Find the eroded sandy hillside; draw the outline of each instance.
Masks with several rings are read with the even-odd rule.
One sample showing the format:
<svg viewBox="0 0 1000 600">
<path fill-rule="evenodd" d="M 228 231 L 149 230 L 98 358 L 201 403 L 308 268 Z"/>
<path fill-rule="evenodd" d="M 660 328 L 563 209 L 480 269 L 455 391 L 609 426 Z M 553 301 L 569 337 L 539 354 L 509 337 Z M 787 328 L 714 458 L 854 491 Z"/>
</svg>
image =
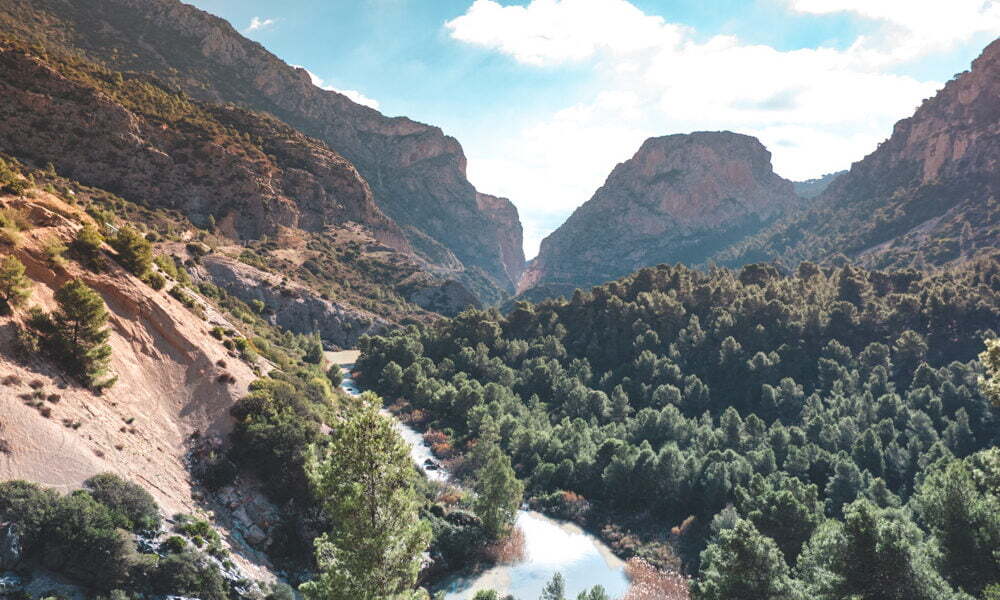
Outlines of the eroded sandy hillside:
<svg viewBox="0 0 1000 600">
<path fill-rule="evenodd" d="M 105 273 L 94 274 L 70 259 L 61 267 L 50 265 L 42 251 L 45 242 L 56 235 L 67 245 L 84 214 L 43 193 L 28 201 L 0 197 L 0 208 L 21 208 L 32 222 L 16 248 L 0 245 L 0 253 L 14 252 L 25 264 L 34 289 L 26 307 L 0 319 L 0 403 L 1 438 L 6 439 L 10 452 L 0 455 L 0 479 L 23 478 L 65 490 L 79 486 L 87 477 L 102 471 L 114 471 L 148 488 L 167 513 L 192 510 L 191 478 L 184 464 L 186 443 L 193 434 L 223 433 L 230 427 L 229 409 L 254 377 L 250 367 L 232 356 L 207 330 L 222 317 L 209 311 L 207 320 L 200 319 L 164 291 L 156 291 L 112 263 Z M 115 386 L 98 396 L 66 376 L 52 361 L 40 356 L 20 356 L 14 341 L 14 323 L 25 319 L 26 308 L 37 304 L 50 312 L 55 306 L 53 291 L 72 277 L 79 277 L 102 295 L 110 310 L 112 369 L 119 378 Z M 231 374 L 236 382 L 218 382 L 223 372 Z"/>
</svg>

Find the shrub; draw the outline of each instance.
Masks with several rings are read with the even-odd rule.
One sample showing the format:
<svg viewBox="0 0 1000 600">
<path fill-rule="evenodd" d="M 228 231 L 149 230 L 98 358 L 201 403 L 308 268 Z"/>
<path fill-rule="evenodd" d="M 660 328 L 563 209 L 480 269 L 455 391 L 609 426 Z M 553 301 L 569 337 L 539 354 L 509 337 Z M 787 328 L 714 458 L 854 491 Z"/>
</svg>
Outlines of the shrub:
<svg viewBox="0 0 1000 600">
<path fill-rule="evenodd" d="M 119 229 L 117 235 L 109 241 L 111 245 L 118 253 L 118 260 L 125 268 L 136 276 L 143 277 L 149 272 L 152 261 L 152 248 L 150 242 L 139 232 L 131 227 L 126 226 Z"/>
<path fill-rule="evenodd" d="M 67 250 L 67 248 L 58 237 L 52 236 L 45 240 L 42 247 L 43 253 L 49 263 L 54 266 L 62 266 L 65 262 L 63 255 Z"/>
<path fill-rule="evenodd" d="M 167 538 L 161 545 L 161 550 L 171 554 L 177 554 L 183 552 L 187 547 L 187 542 L 183 537 L 174 535 Z"/>
<path fill-rule="evenodd" d="M 163 289 L 166 284 L 166 278 L 158 272 L 151 271 L 143 280 L 153 289 L 158 291 Z"/>
<path fill-rule="evenodd" d="M 31 185 L 26 179 L 16 179 L 6 185 L 4 189 L 8 193 L 17 196 L 22 196 L 26 194 Z"/>
<path fill-rule="evenodd" d="M 31 284 L 25 275 L 26 270 L 24 264 L 14 256 L 9 255 L 0 260 L 0 298 L 7 306 L 21 306 L 31 294 Z"/>
<path fill-rule="evenodd" d="M 95 476 L 85 481 L 85 486 L 97 500 L 125 518 L 130 525 L 129 529 L 136 530 L 156 530 L 160 524 L 160 518 L 159 509 L 153 497 L 144 488 L 110 473 L 104 473 Z"/>
<path fill-rule="evenodd" d="M 95 271 L 103 270 L 105 265 L 101 249 L 104 239 L 96 227 L 88 223 L 83 226 L 77 233 L 76 237 L 71 245 L 71 249 L 82 264 Z"/>
</svg>

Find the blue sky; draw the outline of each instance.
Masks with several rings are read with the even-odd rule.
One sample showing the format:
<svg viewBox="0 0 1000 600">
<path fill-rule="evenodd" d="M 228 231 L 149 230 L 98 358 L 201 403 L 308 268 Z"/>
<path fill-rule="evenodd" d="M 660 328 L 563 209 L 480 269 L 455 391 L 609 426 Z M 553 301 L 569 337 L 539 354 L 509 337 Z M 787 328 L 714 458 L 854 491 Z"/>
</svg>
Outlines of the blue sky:
<svg viewBox="0 0 1000 600">
<path fill-rule="evenodd" d="M 1000 0 L 501 0 L 194 0 L 193 4 L 223 18 L 286 61 L 309 69 L 321 83 L 392 115 L 403 115 L 439 126 L 462 142 L 469 160 L 469 177 L 481 191 L 509 197 L 518 207 L 525 225 L 527 255 L 534 255 L 541 240 L 599 187 L 615 164 L 630 157 L 646 137 L 700 130 L 728 129 L 758 136 L 772 152 L 776 171 L 789 178 L 802 179 L 849 167 L 887 137 L 894 122 L 908 115 L 956 72 L 961 72 L 1000 31 Z"/>
</svg>

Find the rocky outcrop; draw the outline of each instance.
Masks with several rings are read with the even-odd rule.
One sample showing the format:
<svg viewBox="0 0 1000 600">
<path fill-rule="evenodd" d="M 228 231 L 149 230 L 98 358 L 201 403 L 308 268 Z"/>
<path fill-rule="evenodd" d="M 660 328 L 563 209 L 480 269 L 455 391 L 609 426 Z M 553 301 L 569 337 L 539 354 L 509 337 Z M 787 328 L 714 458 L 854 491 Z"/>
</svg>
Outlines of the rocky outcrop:
<svg viewBox="0 0 1000 600">
<path fill-rule="evenodd" d="M 722 257 L 723 262 L 738 263 L 783 258 L 792 264 L 800 260 L 822 260 L 840 252 L 873 267 L 902 266 L 914 264 L 942 264 L 994 250 L 1000 235 L 1000 46 L 1000 39 L 991 43 L 973 63 L 971 70 L 957 75 L 933 97 L 925 101 L 912 116 L 897 122 L 889 139 L 833 182 L 807 211 L 776 225 L 773 229 Z"/>
<path fill-rule="evenodd" d="M 41 44 L 80 48 L 115 69 L 147 72 L 201 100 L 235 103 L 271 113 L 309 135 L 322 140 L 353 163 L 372 186 L 377 204 L 402 227 L 416 252 L 434 266 L 451 271 L 456 260 L 463 270 L 458 276 L 473 279 L 487 279 L 481 297 L 512 291 L 523 263 L 516 237 L 510 233 L 511 222 L 517 223 L 516 210 L 508 203 L 499 210 L 482 206 L 478 193 L 466 178 L 466 160 L 460 144 L 439 129 L 403 117 L 389 118 L 370 108 L 356 104 L 343 95 L 316 87 L 306 71 L 289 66 L 257 44 L 243 37 L 225 21 L 176 0 L 88 0 L 77 2 L 62 0 L 3 0 L 2 4 L 10 19 L 0 19 L 2 27 Z"/>
<path fill-rule="evenodd" d="M 385 319 L 352 306 L 325 299 L 305 286 L 286 281 L 279 275 L 267 272 L 224 255 L 212 254 L 201 259 L 200 264 L 191 269 L 192 276 L 196 279 L 214 284 L 245 302 L 260 300 L 265 304 L 265 317 L 275 324 L 296 333 L 309 333 L 318 332 L 327 343 L 344 348 L 354 347 L 360 336 L 382 333 L 389 323 Z"/>
<path fill-rule="evenodd" d="M 521 278 L 520 292 L 536 289 L 535 295 L 555 295 L 614 279 L 642 267 L 668 262 L 701 263 L 722 247 L 755 232 L 800 203 L 790 183 L 773 172 L 768 151 L 753 137 L 727 132 L 700 132 L 648 139 L 631 159 L 617 166 L 597 193 L 541 244 L 541 251 Z"/>
<path fill-rule="evenodd" d="M 15 46 L 0 46 L 0 91 L 5 101 L 0 107 L 0 150 L 41 164 L 52 163 L 60 173 L 88 185 L 105 188 L 133 201 L 180 210 L 195 222 L 207 226 L 213 218 L 220 229 L 236 237 L 251 238 L 274 234 L 281 226 L 321 232 L 328 225 L 353 221 L 367 226 L 375 237 L 400 249 L 408 247 L 400 229 L 375 206 L 370 188 L 351 163 L 322 144 L 271 118 L 233 107 L 191 105 L 144 81 L 131 81 L 120 85 L 146 86 L 150 109 L 126 106 L 130 98 L 116 99 L 86 82 L 85 78 L 69 79 L 60 72 L 65 66 L 53 66 Z M 178 108 L 157 110 L 156 101 L 177 101 Z"/>
</svg>

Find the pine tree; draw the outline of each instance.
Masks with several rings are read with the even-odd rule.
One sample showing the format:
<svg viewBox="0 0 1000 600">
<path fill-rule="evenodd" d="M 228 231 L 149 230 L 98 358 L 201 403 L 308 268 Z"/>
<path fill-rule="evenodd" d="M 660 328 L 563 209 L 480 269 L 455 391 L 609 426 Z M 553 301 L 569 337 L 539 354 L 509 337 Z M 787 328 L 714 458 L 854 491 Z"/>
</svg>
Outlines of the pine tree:
<svg viewBox="0 0 1000 600">
<path fill-rule="evenodd" d="M 366 392 L 360 399 L 360 404 L 333 433 L 328 447 L 314 449 L 306 467 L 315 496 L 320 499 L 334 529 L 316 540 L 316 559 L 320 573 L 316 579 L 303 585 L 300 589 L 309 600 L 407 600 L 424 597 L 413 590 L 420 566 L 420 556 L 429 543 L 431 533 L 427 524 L 419 519 L 419 503 L 414 486 L 415 473 L 406 444 L 394 429 L 391 421 L 378 413 L 378 397 Z"/>
<path fill-rule="evenodd" d="M 8 306 L 21 306 L 31 294 L 31 284 L 25 275 L 25 265 L 14 256 L 10 255 L 0 259 L 0 297 Z"/>
<path fill-rule="evenodd" d="M 54 295 L 60 309 L 53 315 L 58 345 L 68 359 L 70 369 L 82 378 L 87 385 L 94 386 L 106 372 L 112 350 L 107 343 L 110 333 L 106 326 L 109 315 L 105 303 L 99 294 L 78 279 L 74 279 L 62 286 Z"/>
<path fill-rule="evenodd" d="M 566 600 L 565 591 L 565 581 L 561 573 L 557 572 L 545 586 L 539 600 Z"/>
<path fill-rule="evenodd" d="M 475 512 L 481 519 L 488 534 L 495 539 L 507 534 L 515 522 L 516 514 L 522 500 L 524 485 L 517 479 L 508 456 L 504 454 L 498 445 L 488 441 L 489 446 L 482 453 L 482 465 L 476 474 L 476 482 L 475 487 L 477 495 L 474 505 Z"/>
<path fill-rule="evenodd" d="M 762 535 L 750 521 L 741 519 L 733 527 L 720 532 L 717 540 L 702 553 L 702 577 L 695 585 L 695 596 L 700 600 L 789 600 L 797 597 L 796 587 L 780 551 L 774 541 Z"/>
<path fill-rule="evenodd" d="M 859 500 L 845 509 L 843 522 L 829 521 L 819 528 L 801 554 L 797 567 L 807 581 L 809 594 L 817 600 L 842 600 L 846 598 L 861 600 L 953 600 L 969 598 L 954 592 L 934 568 L 934 553 L 921 532 L 904 511 L 896 509 L 880 509 L 866 500 Z"/>
<path fill-rule="evenodd" d="M 978 486 L 971 470 L 965 461 L 954 460 L 949 463 L 936 465 L 921 484 L 911 504 L 938 541 L 942 554 L 941 571 L 952 583 L 968 592 L 978 594 L 989 584 L 1000 578 L 1000 557 L 995 550 L 1000 547 L 1000 499 Z"/>
<path fill-rule="evenodd" d="M 138 231 L 127 226 L 120 229 L 111 244 L 118 253 L 118 260 L 125 268 L 136 276 L 143 277 L 148 273 L 152 262 L 152 250 L 150 242 Z"/>
<path fill-rule="evenodd" d="M 100 252 L 104 239 L 94 225 L 87 223 L 77 233 L 76 237 L 71 246 L 72 249 L 85 265 L 94 270 L 102 270 L 104 263 Z"/>
</svg>

